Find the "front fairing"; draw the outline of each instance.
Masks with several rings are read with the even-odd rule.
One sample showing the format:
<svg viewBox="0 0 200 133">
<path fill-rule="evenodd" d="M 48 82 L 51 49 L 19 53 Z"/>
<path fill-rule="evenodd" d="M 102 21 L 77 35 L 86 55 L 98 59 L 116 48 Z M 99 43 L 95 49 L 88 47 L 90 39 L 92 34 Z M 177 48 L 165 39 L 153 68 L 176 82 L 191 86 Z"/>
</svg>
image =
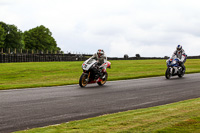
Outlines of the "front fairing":
<svg viewBox="0 0 200 133">
<path fill-rule="evenodd" d="M 97 61 L 94 59 L 88 58 L 90 59 L 88 59 L 82 64 L 82 68 L 84 71 L 88 71 Z"/>
<path fill-rule="evenodd" d="M 167 62 L 167 66 L 170 67 L 178 67 L 179 66 L 178 63 L 178 59 L 173 59 L 172 61 L 168 60 Z"/>
</svg>

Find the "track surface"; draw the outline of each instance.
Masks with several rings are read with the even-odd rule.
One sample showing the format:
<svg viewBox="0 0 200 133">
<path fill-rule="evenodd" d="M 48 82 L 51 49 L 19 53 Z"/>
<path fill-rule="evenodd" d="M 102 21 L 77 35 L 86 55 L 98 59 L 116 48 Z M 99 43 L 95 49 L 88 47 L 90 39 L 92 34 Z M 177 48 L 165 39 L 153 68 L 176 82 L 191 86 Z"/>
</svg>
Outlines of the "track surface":
<svg viewBox="0 0 200 133">
<path fill-rule="evenodd" d="M 179 79 L 178 76 L 166 81 L 165 77 L 158 77 L 128 80 L 115 81 L 107 82 L 106 85 L 101 87 L 96 84 L 89 85 L 85 88 L 81 88 L 77 85 L 62 86 L 56 87 L 33 88 L 27 89 L 5 90 L 0 91 L 0 132 L 6 133 L 7 132 L 22 130 L 30 128 L 45 126 L 64 122 L 86 118 L 100 115 L 110 113 L 128 110 L 148 107 L 166 104 L 183 100 L 200 97 L 200 73 L 196 74 L 188 74 L 183 78 Z"/>
</svg>

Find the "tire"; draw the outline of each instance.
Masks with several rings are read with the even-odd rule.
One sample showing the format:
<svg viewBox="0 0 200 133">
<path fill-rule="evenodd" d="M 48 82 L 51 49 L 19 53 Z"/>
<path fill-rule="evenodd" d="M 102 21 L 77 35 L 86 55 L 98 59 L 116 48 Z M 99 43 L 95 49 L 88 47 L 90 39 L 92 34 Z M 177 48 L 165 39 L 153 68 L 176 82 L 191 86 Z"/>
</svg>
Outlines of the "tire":
<svg viewBox="0 0 200 133">
<path fill-rule="evenodd" d="M 106 83 L 108 76 L 107 72 L 105 72 L 104 76 L 105 74 L 105 79 L 99 82 L 96 83 L 100 86 L 102 86 Z"/>
<path fill-rule="evenodd" d="M 85 87 L 87 85 L 88 81 L 86 81 L 86 80 L 88 76 L 87 74 L 83 73 L 80 78 L 79 81 L 80 88 L 81 87 Z"/>
<path fill-rule="evenodd" d="M 166 79 L 170 79 L 171 78 L 170 69 L 168 67 L 165 73 L 165 75 Z"/>
</svg>

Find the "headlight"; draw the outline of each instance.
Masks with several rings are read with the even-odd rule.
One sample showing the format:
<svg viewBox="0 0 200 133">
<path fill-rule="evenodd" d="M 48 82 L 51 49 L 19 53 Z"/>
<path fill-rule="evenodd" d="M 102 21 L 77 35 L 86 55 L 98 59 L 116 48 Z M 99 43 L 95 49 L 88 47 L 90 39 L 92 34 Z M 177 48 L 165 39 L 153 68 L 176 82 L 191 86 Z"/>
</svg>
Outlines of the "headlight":
<svg viewBox="0 0 200 133">
<path fill-rule="evenodd" d="M 173 64 L 176 64 L 176 61 L 174 59 Z"/>
<path fill-rule="evenodd" d="M 88 65 L 84 64 L 83 63 L 82 68 L 86 68 L 87 66 Z"/>
</svg>

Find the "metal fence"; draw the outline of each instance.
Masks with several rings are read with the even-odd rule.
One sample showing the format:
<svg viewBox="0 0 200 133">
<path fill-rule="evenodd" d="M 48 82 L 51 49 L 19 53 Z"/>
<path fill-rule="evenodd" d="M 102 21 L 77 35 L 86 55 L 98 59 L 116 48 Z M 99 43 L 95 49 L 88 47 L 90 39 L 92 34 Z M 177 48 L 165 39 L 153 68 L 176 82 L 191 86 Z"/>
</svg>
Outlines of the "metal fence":
<svg viewBox="0 0 200 133">
<path fill-rule="evenodd" d="M 67 54 L 0 54 L 0 63 L 4 63 L 19 62 L 44 62 L 61 61 L 83 61 L 87 59 L 89 57 L 84 55 Z"/>
<path fill-rule="evenodd" d="M 0 63 L 20 62 L 43 62 L 60 61 L 80 61 L 84 60 L 93 55 L 87 54 L 73 53 L 69 52 L 65 53 L 65 54 L 60 51 L 37 50 L 32 50 L 28 49 L 24 50 L 20 49 L 13 48 L 15 49 L 8 48 L 6 49 L 0 48 Z"/>
<path fill-rule="evenodd" d="M 15 50 L 11 52 L 11 51 L 9 48 L 7 51 L 3 49 L 1 49 L 0 54 L 0 63 L 4 63 L 19 62 L 43 62 L 62 61 L 83 61 L 87 59 L 93 55 L 89 54 L 71 54 L 70 52 L 66 54 L 62 54 L 58 51 L 50 51 L 26 50 L 19 50 L 13 49 Z M 168 59 L 168 57 L 167 56 L 163 57 L 131 57 L 125 56 L 121 58 L 117 57 L 108 57 L 108 60 L 138 60 L 155 59 Z M 188 56 L 188 59 L 200 59 L 200 56 Z"/>
</svg>

